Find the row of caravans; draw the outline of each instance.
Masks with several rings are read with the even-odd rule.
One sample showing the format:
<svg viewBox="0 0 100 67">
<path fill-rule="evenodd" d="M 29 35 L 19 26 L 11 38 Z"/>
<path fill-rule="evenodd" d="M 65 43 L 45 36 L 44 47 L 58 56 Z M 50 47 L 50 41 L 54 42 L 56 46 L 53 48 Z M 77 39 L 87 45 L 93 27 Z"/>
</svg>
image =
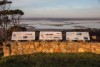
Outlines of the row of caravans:
<svg viewBox="0 0 100 67">
<path fill-rule="evenodd" d="M 12 35 L 11 40 L 16 40 L 14 41 L 23 40 L 40 40 L 44 41 L 47 40 L 48 41 L 55 40 L 59 41 L 57 40 L 70 40 L 68 41 L 75 40 L 86 41 L 90 41 L 90 36 L 88 32 L 67 32 L 63 33 L 59 31 L 40 31 L 39 33 L 35 32 L 13 32 Z"/>
</svg>

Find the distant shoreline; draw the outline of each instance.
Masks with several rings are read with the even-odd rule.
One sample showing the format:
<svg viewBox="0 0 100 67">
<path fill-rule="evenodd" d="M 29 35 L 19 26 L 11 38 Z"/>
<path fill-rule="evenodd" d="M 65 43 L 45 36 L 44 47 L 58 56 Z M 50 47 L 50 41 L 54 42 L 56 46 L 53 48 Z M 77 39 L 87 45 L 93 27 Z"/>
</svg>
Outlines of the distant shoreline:
<svg viewBox="0 0 100 67">
<path fill-rule="evenodd" d="M 23 18 L 20 20 L 75 20 L 73 21 L 77 20 L 75 21 L 82 20 L 100 20 L 100 18 Z"/>
<path fill-rule="evenodd" d="M 100 30 L 100 29 L 93 28 L 81 29 L 36 29 L 38 28 L 35 29 L 34 27 L 33 31 L 78 31 L 89 32 L 91 30 L 95 30 L 93 31 L 99 30 Z"/>
</svg>

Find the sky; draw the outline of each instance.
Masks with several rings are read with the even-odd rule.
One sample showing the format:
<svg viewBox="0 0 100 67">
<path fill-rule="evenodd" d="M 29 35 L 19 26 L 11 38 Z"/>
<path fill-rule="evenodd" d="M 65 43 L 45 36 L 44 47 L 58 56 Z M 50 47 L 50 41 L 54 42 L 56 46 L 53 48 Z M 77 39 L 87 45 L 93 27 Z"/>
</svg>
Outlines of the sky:
<svg viewBox="0 0 100 67">
<path fill-rule="evenodd" d="M 19 9 L 24 10 L 22 11 L 26 14 L 22 17 L 44 17 L 59 18 L 100 18 L 100 0 L 9 0 L 13 2 L 11 6 L 11 9 Z"/>
</svg>

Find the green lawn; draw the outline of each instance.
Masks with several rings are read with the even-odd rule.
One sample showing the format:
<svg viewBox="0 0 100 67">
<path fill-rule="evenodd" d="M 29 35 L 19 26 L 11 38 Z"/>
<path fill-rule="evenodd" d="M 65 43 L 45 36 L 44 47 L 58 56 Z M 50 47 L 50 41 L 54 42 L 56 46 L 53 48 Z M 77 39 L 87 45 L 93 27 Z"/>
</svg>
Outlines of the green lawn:
<svg viewBox="0 0 100 67">
<path fill-rule="evenodd" d="M 15 56 L 3 58 L 1 58 L 0 63 L 0 67 L 100 67 L 100 55 L 98 55 L 90 53 L 86 53 L 72 54 L 57 53 L 50 54 L 49 52 L 49 54 L 43 53 L 35 53 L 37 54 L 25 55 L 19 56 Z"/>
</svg>

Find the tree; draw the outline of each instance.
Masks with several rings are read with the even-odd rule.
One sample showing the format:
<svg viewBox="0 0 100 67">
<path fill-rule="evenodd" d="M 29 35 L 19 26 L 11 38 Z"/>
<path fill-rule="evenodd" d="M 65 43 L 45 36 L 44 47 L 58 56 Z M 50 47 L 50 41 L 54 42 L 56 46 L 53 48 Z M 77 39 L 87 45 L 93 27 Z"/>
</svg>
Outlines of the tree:
<svg viewBox="0 0 100 67">
<path fill-rule="evenodd" d="M 0 11 L 1 17 L 3 19 L 2 16 L 6 15 L 6 17 L 4 19 L 6 19 L 6 21 L 10 21 L 8 23 L 11 22 L 14 26 L 19 26 L 19 23 L 20 23 L 20 19 L 22 15 L 24 15 L 24 12 L 21 10 L 18 9 L 17 10 L 4 10 L 4 11 Z M 7 22 L 6 23 L 7 23 Z M 3 24 L 3 23 L 2 23 Z"/>
<path fill-rule="evenodd" d="M 22 10 L 16 9 L 18 10 L 10 10 L 9 13 L 10 13 L 12 22 L 14 26 L 19 26 L 20 22 L 20 19 L 23 14 L 24 16 L 24 12 Z"/>
<path fill-rule="evenodd" d="M 7 34 L 7 30 L 9 21 L 8 17 L 6 13 L 7 13 L 7 9 L 8 11 L 12 2 L 11 1 L 3 0 L 4 1 L 0 1 L 0 11 L 1 9 L 0 16 L 0 26 L 2 27 L 4 34 L 6 40 Z"/>
<path fill-rule="evenodd" d="M 23 14 L 24 16 L 24 12 L 23 11 L 18 9 L 14 10 L 10 10 L 10 6 L 12 2 L 7 0 L 2 0 L 4 1 L 0 1 L 0 27 L 2 27 L 4 34 L 5 38 L 4 36 L 6 42 L 7 36 L 7 30 L 13 26 L 19 26 L 20 22 L 20 19 Z M 13 24 L 13 25 L 12 26 L 12 24 Z"/>
</svg>

